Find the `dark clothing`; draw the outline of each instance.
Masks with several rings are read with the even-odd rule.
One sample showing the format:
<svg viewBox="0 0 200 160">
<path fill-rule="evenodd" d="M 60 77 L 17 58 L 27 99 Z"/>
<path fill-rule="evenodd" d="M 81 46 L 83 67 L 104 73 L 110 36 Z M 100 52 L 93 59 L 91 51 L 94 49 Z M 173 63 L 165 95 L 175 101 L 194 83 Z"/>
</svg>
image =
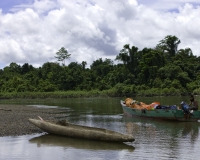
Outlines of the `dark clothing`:
<svg viewBox="0 0 200 160">
<path fill-rule="evenodd" d="M 190 110 L 198 110 L 198 101 L 196 100 L 192 100 L 194 101 L 190 101 L 189 107 L 190 105 Z"/>
</svg>

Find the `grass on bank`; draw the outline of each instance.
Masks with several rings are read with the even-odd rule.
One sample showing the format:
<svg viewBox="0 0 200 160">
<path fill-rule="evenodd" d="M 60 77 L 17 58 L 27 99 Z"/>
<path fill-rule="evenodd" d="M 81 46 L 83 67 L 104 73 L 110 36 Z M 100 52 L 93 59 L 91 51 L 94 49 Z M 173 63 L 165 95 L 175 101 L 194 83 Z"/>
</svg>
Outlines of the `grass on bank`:
<svg viewBox="0 0 200 160">
<path fill-rule="evenodd" d="M 99 91 L 101 90 L 81 91 L 65 91 L 45 92 L 1 92 L 0 95 L 0 99 L 10 99 L 23 98 L 32 99 L 39 98 L 43 99 L 48 98 L 74 98 L 101 97 L 124 97 L 143 96 L 181 96 L 191 94 L 184 91 L 180 89 L 170 88 L 159 89 L 157 88 L 146 89 L 134 90 L 133 88 L 129 87 L 122 88 L 118 87 L 120 88 L 115 88 L 107 90 Z M 194 94 L 200 94 L 200 89 L 197 89 L 192 92 Z"/>
</svg>

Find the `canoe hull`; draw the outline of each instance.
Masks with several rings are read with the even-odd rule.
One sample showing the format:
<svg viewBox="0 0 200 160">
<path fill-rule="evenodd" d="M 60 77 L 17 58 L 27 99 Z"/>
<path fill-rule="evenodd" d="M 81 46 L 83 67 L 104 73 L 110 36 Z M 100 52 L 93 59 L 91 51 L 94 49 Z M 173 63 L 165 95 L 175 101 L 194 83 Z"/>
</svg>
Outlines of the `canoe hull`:
<svg viewBox="0 0 200 160">
<path fill-rule="evenodd" d="M 194 110 L 193 115 L 186 115 L 182 110 L 170 109 L 163 109 L 147 110 L 143 110 L 131 108 L 125 105 L 121 99 L 121 104 L 124 114 L 125 115 L 133 117 L 136 116 L 148 118 L 153 118 L 158 119 L 169 120 L 178 121 L 191 122 L 198 121 L 200 118 L 200 111 L 195 111 Z"/>
<path fill-rule="evenodd" d="M 61 125 L 54 123 L 56 122 L 51 122 L 33 119 L 29 119 L 29 123 L 30 122 L 42 130 L 48 133 L 53 134 L 61 135 L 71 137 L 85 139 L 97 140 L 102 141 L 122 142 L 131 142 L 135 140 L 133 136 L 124 134 L 109 130 L 100 128 L 90 127 L 78 125 L 67 123 L 65 125 Z"/>
</svg>

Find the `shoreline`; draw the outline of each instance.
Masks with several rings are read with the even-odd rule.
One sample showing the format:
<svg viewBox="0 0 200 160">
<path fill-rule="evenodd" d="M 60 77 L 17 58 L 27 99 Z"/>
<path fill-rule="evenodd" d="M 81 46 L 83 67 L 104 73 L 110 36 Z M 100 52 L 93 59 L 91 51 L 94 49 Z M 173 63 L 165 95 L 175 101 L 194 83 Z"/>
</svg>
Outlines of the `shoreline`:
<svg viewBox="0 0 200 160">
<path fill-rule="evenodd" d="M 34 134 L 38 133 L 42 133 L 44 132 L 32 124 L 28 121 L 29 118 L 38 119 L 38 116 L 42 117 L 43 119 L 50 120 L 54 120 L 58 119 L 55 117 L 61 117 L 63 114 L 63 109 L 55 108 L 39 108 L 34 106 L 20 105 L 2 105 L 1 103 L 0 108 L 0 137 L 9 136 L 18 136 Z"/>
</svg>

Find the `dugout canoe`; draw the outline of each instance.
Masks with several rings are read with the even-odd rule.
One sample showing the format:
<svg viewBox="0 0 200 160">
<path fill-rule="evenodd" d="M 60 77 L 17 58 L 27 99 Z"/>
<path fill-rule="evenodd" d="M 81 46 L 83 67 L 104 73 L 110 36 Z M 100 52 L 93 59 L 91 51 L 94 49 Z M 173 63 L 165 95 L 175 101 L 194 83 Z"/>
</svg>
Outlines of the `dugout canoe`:
<svg viewBox="0 0 200 160">
<path fill-rule="evenodd" d="M 196 111 L 195 111 L 191 114 L 185 114 L 183 110 L 181 109 L 167 109 L 169 108 L 161 109 L 147 110 L 142 109 L 138 109 L 132 108 L 126 105 L 123 100 L 120 100 L 120 103 L 122 107 L 124 115 L 132 117 L 136 117 L 151 118 L 156 119 L 169 120 L 174 121 L 191 122 L 198 122 L 196 121 L 200 120 L 200 110 Z"/>
<path fill-rule="evenodd" d="M 99 128 L 86 126 L 78 125 L 69 123 L 65 121 L 60 121 L 56 122 L 52 121 L 48 121 L 33 119 L 29 119 L 29 121 L 37 127 L 46 132 L 50 134 L 53 134 L 65 136 L 77 138 L 92 140 L 106 141 L 115 142 L 131 142 L 135 140 L 133 136 L 131 135 L 121 133 L 106 129 Z"/>
</svg>

